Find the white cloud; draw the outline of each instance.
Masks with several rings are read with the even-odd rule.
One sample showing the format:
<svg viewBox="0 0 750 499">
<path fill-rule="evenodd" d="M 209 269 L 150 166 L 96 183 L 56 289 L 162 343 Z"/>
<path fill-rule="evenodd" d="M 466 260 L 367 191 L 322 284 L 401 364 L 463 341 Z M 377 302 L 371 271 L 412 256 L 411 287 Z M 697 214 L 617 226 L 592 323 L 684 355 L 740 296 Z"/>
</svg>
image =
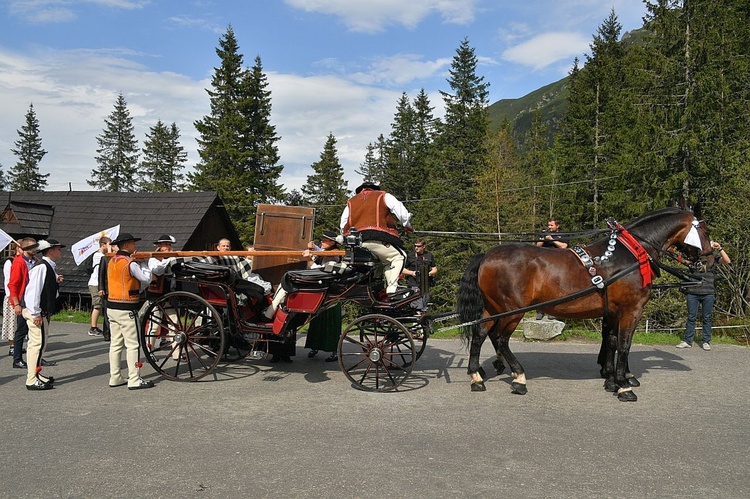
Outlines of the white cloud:
<svg viewBox="0 0 750 499">
<path fill-rule="evenodd" d="M 77 19 L 76 6 L 79 10 L 92 4 L 112 8 L 127 10 L 139 9 L 150 3 L 150 0 L 11 0 L 8 4 L 8 8 L 11 15 L 22 19 L 28 22 L 38 24 L 46 24 L 70 22 Z"/>
<path fill-rule="evenodd" d="M 505 50 L 502 54 L 502 59 L 538 70 L 543 69 L 557 62 L 565 60 L 571 62 L 574 57 L 586 51 L 590 43 L 590 38 L 579 33 L 571 32 L 549 32 L 537 36 Z"/>
<path fill-rule="evenodd" d="M 422 56 L 415 54 L 397 54 L 393 56 L 377 58 L 365 72 L 356 72 L 351 75 L 352 80 L 365 84 L 378 84 L 390 86 L 403 86 L 415 80 L 422 80 L 431 77 L 450 66 L 452 58 L 444 58 L 431 61 L 422 61 Z"/>
<path fill-rule="evenodd" d="M 182 28 L 194 28 L 215 33 L 220 35 L 225 33 L 227 27 L 223 27 L 213 21 L 200 17 L 194 17 L 186 15 L 177 15 L 169 18 L 169 21 L 175 25 Z"/>
<path fill-rule="evenodd" d="M 352 31 L 371 33 L 379 32 L 391 25 L 402 25 L 408 28 L 414 28 L 426 17 L 431 14 L 436 13 L 442 16 L 444 22 L 455 24 L 467 24 L 474 19 L 477 0 L 315 0 L 284 0 L 291 6 L 305 11 L 333 15 L 341 18 L 344 24 Z"/>
<path fill-rule="evenodd" d="M 42 50 L 23 56 L 0 49 L 0 91 L 5 103 L 0 118 L 0 162 L 6 172 L 17 161 L 10 151 L 31 101 L 39 120 L 42 145 L 48 152 L 40 164 L 41 173 L 49 173 L 48 190 L 66 190 L 70 181 L 74 190 L 90 190 L 86 182 L 95 166 L 96 137 L 102 133 L 104 121 L 112 111 L 118 93 L 123 92 L 135 126 L 135 133 L 140 146 L 147 132 L 159 119 L 168 124 L 175 121 L 180 129 L 182 143 L 188 152 L 190 167 L 198 161 L 194 122 L 209 112 L 209 101 L 205 90 L 210 84 L 209 80 L 197 81 L 175 73 L 150 71 L 133 59 L 142 55 L 123 50 L 84 50 L 64 51 Z M 346 170 L 345 177 L 351 184 L 360 180 L 355 173 L 364 159 L 367 144 L 376 140 L 379 134 L 388 134 L 400 91 L 379 89 L 336 76 L 319 76 L 307 77 L 269 72 L 268 78 L 273 107 L 271 120 L 281 138 L 278 144 L 284 170 L 281 180 L 288 190 L 299 189 L 310 173 L 310 165 L 319 159 L 328 133 L 335 134 L 340 161 Z"/>
</svg>

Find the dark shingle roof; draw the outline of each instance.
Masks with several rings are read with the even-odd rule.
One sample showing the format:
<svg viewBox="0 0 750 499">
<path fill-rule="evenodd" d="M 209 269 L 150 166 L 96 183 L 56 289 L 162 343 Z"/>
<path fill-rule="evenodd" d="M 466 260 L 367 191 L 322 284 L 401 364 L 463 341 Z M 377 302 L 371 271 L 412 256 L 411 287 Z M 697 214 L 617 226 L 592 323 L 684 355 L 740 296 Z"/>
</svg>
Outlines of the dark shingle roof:
<svg viewBox="0 0 750 499">
<path fill-rule="evenodd" d="M 76 267 L 70 249 L 72 244 L 98 231 L 120 224 L 122 232 L 129 232 L 143 240 L 138 243 L 138 250 L 149 250 L 153 248 L 152 242 L 163 234 L 170 234 L 177 239 L 176 250 L 189 249 L 200 250 L 205 249 L 203 235 L 195 231 L 215 231 L 230 238 L 235 245 L 239 244 L 239 239 L 224 209 L 223 204 L 215 192 L 132 193 L 80 191 L 40 192 L 0 192 L 0 206 L 11 208 L 20 222 L 23 214 L 23 223 L 32 224 L 28 214 L 35 213 L 34 230 L 25 230 L 25 234 L 54 238 L 67 246 L 59 265 L 65 278 L 61 291 L 69 293 L 86 293 L 86 284 L 90 270 L 90 260 Z M 215 234 L 206 235 L 211 241 L 219 240 Z M 44 213 L 48 215 L 46 228 L 42 220 Z M 209 222 L 202 224 L 205 218 L 212 212 Z M 10 231 L 13 224 L 6 224 L 11 235 L 17 235 Z"/>
<path fill-rule="evenodd" d="M 35 234 L 47 236 L 54 214 L 54 207 L 45 204 L 29 203 L 16 201 L 12 201 L 3 206 L 11 211 L 15 218 L 15 223 L 3 224 L 3 228 L 7 233 L 8 230 L 22 234 Z"/>
</svg>

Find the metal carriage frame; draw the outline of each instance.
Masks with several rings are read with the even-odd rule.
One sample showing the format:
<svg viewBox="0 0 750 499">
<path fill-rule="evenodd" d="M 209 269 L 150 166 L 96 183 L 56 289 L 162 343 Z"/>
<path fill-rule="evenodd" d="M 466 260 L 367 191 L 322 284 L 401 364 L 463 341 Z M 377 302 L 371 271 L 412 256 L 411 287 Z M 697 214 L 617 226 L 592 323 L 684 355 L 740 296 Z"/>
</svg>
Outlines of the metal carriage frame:
<svg viewBox="0 0 750 499">
<path fill-rule="evenodd" d="M 139 339 L 146 359 L 157 372 L 168 379 L 179 381 L 196 381 L 212 373 L 219 363 L 239 361 L 244 358 L 264 359 L 274 347 L 294 341 L 296 332 L 326 310 L 340 303 L 355 303 L 364 313 L 348 324 L 340 336 L 337 350 L 339 367 L 355 388 L 372 391 L 390 391 L 398 388 L 411 374 L 414 364 L 423 352 L 432 329 L 432 321 L 428 315 L 419 313 L 411 305 L 423 296 L 419 290 L 406 289 L 386 299 L 382 281 L 383 264 L 362 245 L 357 237 L 347 240 L 346 253 L 341 264 L 329 263 L 325 268 L 286 272 L 280 284 L 288 292 L 287 297 L 270 322 L 264 318 L 262 311 L 268 303 L 268 298 L 237 278 L 229 267 L 186 261 L 172 270 L 176 290 L 147 303 L 139 314 Z"/>
</svg>

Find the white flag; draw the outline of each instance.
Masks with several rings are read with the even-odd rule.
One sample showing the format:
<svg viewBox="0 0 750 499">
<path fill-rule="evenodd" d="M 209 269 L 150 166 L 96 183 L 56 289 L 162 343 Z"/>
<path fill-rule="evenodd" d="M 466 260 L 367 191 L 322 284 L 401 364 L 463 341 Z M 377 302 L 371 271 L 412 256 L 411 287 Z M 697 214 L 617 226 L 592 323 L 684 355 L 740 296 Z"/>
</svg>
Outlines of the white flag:
<svg viewBox="0 0 750 499">
<path fill-rule="evenodd" d="M 76 265 L 79 265 L 99 249 L 99 238 L 106 236 L 113 240 L 115 240 L 119 234 L 120 229 L 120 225 L 98 232 L 79 241 L 72 245 L 71 250 Z"/>
<path fill-rule="evenodd" d="M 697 227 L 698 229 L 699 222 L 696 220 L 694 220 L 691 228 L 685 238 L 684 243 L 688 245 L 691 245 L 699 249 L 702 249 L 701 239 Z"/>
<path fill-rule="evenodd" d="M 9 244 L 14 240 L 12 237 L 2 230 L 0 228 L 0 251 L 2 251 Z"/>
</svg>

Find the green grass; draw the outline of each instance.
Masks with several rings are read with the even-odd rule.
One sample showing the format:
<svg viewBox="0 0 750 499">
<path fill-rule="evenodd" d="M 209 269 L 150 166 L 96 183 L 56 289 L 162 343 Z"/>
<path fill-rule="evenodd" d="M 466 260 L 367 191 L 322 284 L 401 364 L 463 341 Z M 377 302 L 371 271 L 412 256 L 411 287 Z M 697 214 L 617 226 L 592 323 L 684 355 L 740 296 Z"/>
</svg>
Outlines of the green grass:
<svg viewBox="0 0 750 499">
<path fill-rule="evenodd" d="M 83 324 L 89 324 L 91 319 L 91 314 L 87 311 L 69 309 L 71 310 L 63 310 L 56 314 L 51 317 L 51 321 L 64 322 L 76 323 Z M 101 317 L 98 323 L 102 322 Z"/>
</svg>

